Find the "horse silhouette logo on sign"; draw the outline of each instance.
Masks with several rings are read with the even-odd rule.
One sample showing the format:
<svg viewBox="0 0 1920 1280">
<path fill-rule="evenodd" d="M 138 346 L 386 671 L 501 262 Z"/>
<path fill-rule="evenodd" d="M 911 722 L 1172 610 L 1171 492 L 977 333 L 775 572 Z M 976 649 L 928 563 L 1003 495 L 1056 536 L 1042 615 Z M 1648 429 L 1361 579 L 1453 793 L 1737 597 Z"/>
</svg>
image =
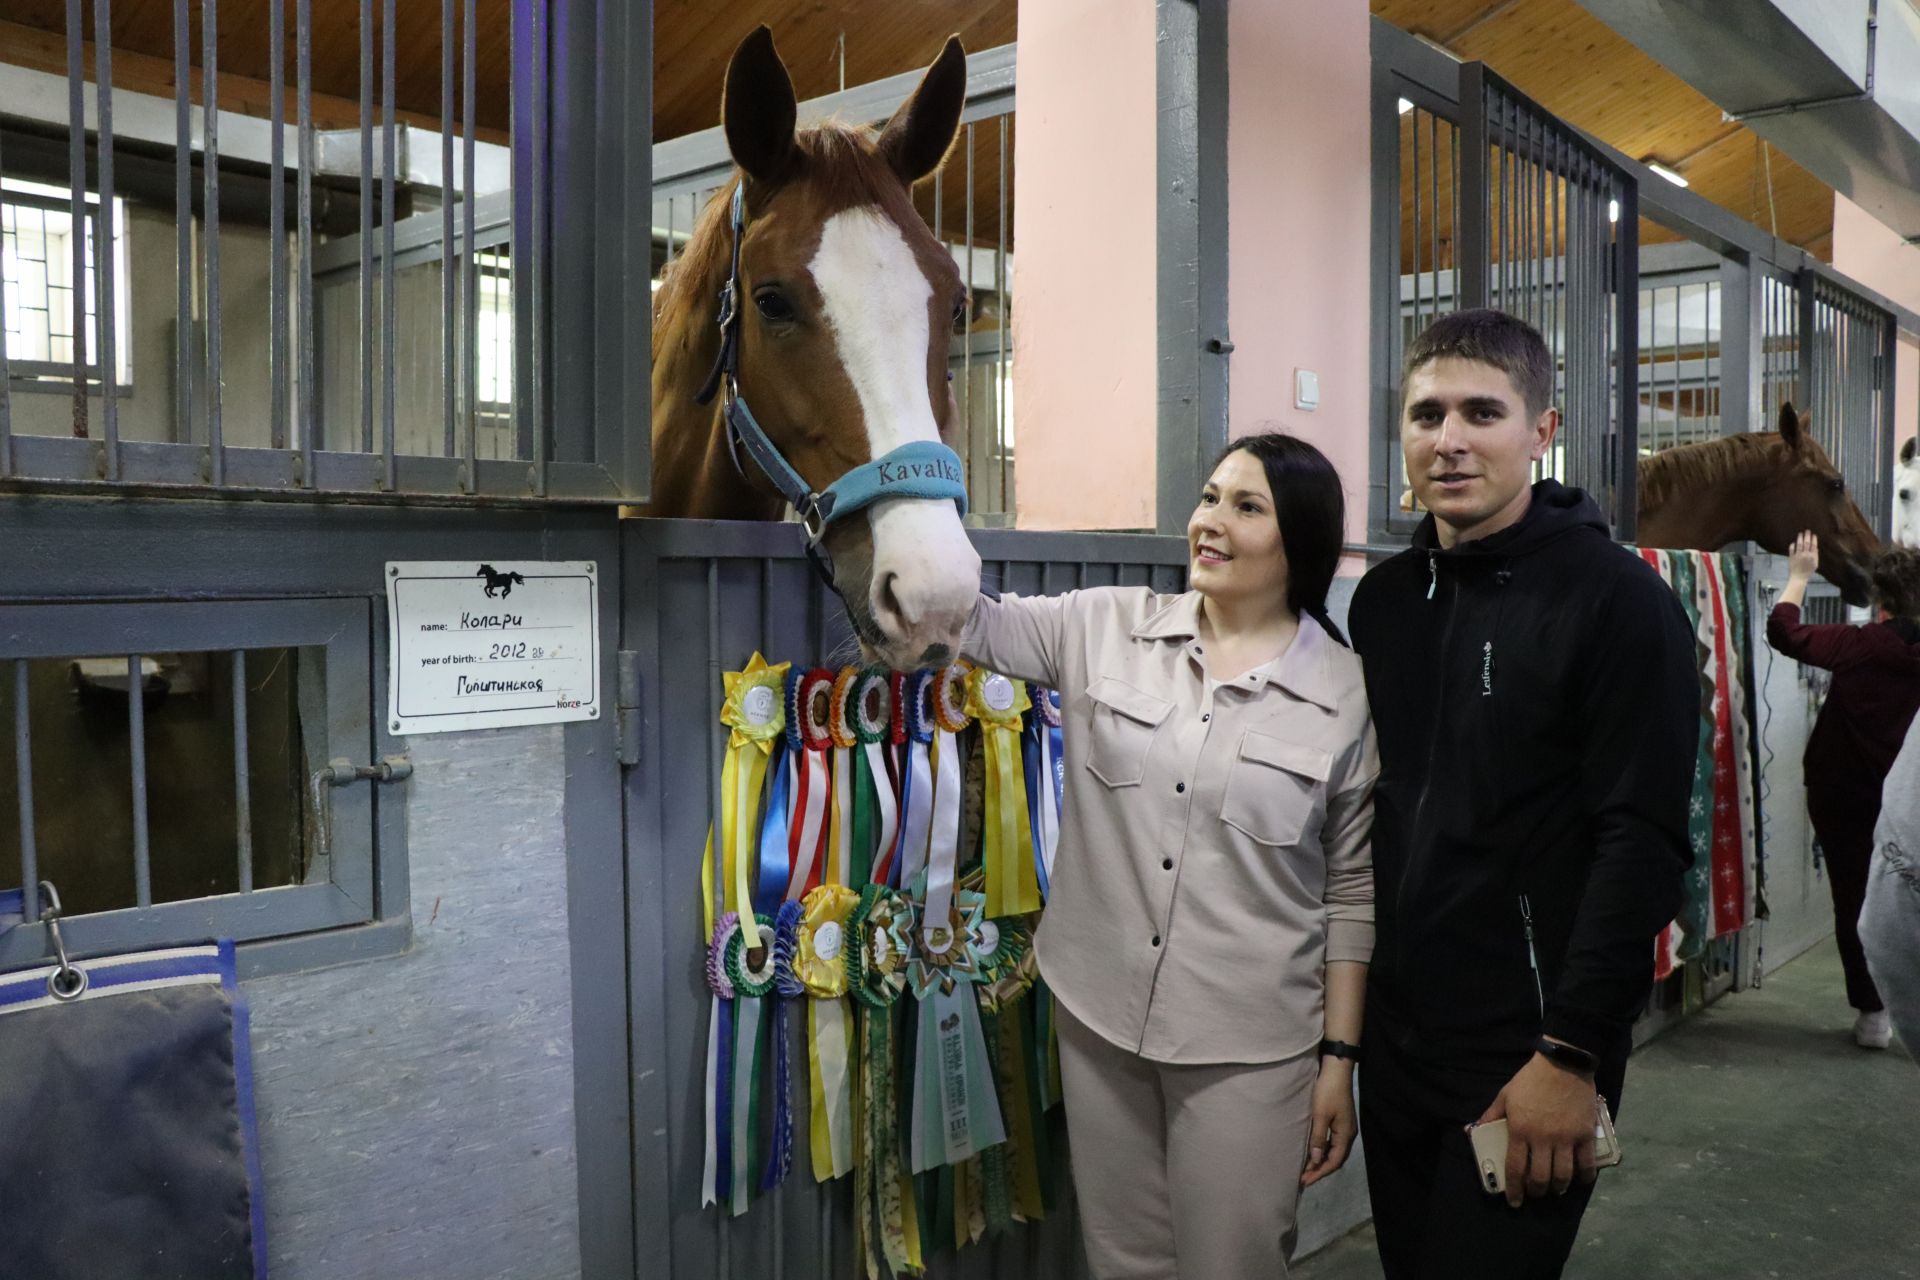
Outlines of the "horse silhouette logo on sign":
<svg viewBox="0 0 1920 1280">
<path fill-rule="evenodd" d="M 485 596 L 505 598 L 510 595 L 513 583 L 525 584 L 524 576 L 516 572 L 498 572 L 491 565 L 481 564 L 475 576 L 484 576 L 486 580 L 484 591 Z"/>
</svg>

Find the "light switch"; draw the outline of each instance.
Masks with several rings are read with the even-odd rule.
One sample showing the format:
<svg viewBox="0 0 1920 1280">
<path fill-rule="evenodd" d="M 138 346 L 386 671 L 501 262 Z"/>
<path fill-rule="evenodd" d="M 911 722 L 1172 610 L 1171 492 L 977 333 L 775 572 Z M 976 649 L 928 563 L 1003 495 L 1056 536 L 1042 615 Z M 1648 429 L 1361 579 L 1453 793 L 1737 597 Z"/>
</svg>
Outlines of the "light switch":
<svg viewBox="0 0 1920 1280">
<path fill-rule="evenodd" d="M 1310 411 L 1317 409 L 1320 402 L 1320 386 L 1317 372 L 1305 369 L 1296 369 L 1296 390 L 1295 405 L 1297 409 Z"/>
</svg>

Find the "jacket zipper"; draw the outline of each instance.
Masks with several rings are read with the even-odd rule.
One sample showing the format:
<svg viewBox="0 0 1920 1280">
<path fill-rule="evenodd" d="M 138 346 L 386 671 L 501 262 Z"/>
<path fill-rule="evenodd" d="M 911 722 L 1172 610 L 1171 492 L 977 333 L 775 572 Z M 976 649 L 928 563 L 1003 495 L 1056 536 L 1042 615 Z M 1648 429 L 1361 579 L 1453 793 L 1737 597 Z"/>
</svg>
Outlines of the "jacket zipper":
<svg viewBox="0 0 1920 1280">
<path fill-rule="evenodd" d="M 1524 930 L 1530 967 L 1536 991 L 1537 1000 L 1542 1018 L 1544 1019 L 1544 997 L 1535 944 L 1533 924 L 1528 896 L 1522 893 L 1518 899 Z"/>
<path fill-rule="evenodd" d="M 1416 805 L 1412 831 L 1421 831 L 1425 807 L 1428 801 L 1437 753 L 1447 688 L 1447 682 L 1444 675 L 1458 608 L 1458 589 L 1447 605 L 1447 617 L 1441 638 L 1438 667 L 1442 675 L 1429 743 L 1426 768 Z M 1397 918 L 1404 921 L 1407 886 L 1412 877 L 1413 868 L 1411 861 L 1401 877 L 1396 897 Z M 1399 973 L 1406 973 L 1405 950 L 1406 928 L 1397 928 L 1396 962 Z M 1437 552 L 1429 552 L 1430 581 L 1428 600 L 1434 599 L 1437 591 Z"/>
</svg>

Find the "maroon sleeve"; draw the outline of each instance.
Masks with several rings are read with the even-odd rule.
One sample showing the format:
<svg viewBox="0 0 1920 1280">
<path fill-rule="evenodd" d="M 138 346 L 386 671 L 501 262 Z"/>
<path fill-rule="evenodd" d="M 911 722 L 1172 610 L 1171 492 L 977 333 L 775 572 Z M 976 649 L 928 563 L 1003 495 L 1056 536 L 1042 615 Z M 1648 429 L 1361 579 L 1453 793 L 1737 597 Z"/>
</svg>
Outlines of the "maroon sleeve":
<svg viewBox="0 0 1920 1280">
<path fill-rule="evenodd" d="M 1768 619 L 1767 634 L 1770 645 L 1787 657 L 1825 669 L 1833 670 L 1868 657 L 1873 646 L 1862 628 L 1847 624 L 1806 624 L 1801 621 L 1801 608 L 1783 601 L 1774 607 Z"/>
</svg>

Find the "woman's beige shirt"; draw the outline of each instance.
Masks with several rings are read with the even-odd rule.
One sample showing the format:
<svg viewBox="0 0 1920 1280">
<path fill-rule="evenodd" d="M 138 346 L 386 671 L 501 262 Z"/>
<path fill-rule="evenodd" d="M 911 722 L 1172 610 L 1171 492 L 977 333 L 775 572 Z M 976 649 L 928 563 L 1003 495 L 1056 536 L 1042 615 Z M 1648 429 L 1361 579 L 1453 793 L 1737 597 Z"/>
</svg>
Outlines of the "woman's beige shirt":
<svg viewBox="0 0 1920 1280">
<path fill-rule="evenodd" d="M 1158 595 L 1145 588 L 1101 588 L 1051 597 L 980 599 L 968 626 L 962 649 L 977 664 L 1061 691 L 1064 723 L 1064 808 L 1049 900 L 1035 946 L 1048 984 L 1078 1019 L 1110 1041 L 1156 1062 L 1261 1064 L 1311 1050 L 1323 1035 L 1324 972 L 1327 961 L 1368 961 L 1373 945 L 1372 789 L 1379 768 L 1359 660 L 1308 617 L 1280 659 L 1209 694 L 1197 594 Z"/>
</svg>

